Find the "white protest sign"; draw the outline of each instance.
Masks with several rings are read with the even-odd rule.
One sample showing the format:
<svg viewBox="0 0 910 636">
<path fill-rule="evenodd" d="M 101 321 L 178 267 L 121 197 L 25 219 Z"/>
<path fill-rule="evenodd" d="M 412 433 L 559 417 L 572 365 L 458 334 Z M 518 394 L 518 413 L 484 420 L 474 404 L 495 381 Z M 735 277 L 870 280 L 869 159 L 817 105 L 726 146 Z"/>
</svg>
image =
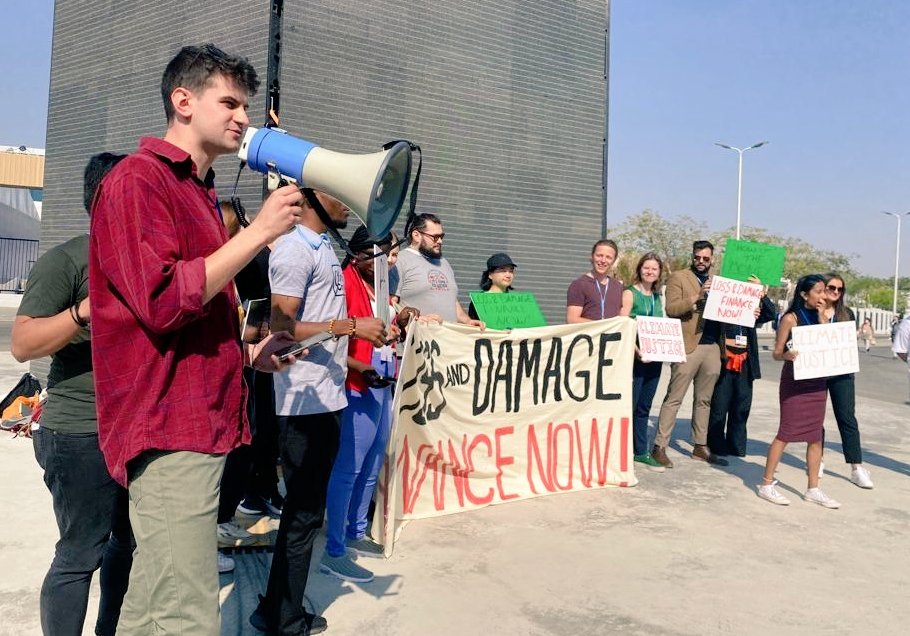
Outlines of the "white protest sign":
<svg viewBox="0 0 910 636">
<path fill-rule="evenodd" d="M 794 363 L 794 379 L 799 380 L 840 375 L 859 372 L 858 351 L 855 324 L 851 321 L 815 325 L 797 326 L 792 329 L 792 349 L 798 353 Z"/>
<path fill-rule="evenodd" d="M 762 285 L 739 281 L 714 275 L 712 279 L 703 314 L 704 319 L 748 327 L 755 327 L 755 310 L 760 304 L 763 289 Z"/>
<path fill-rule="evenodd" d="M 520 329 L 513 332 L 483 332 L 460 325 L 412 323 L 409 329 L 393 406 L 394 418 L 385 463 L 377 484 L 377 502 L 372 531 L 389 555 L 404 521 L 457 513 L 543 495 L 636 484 L 632 438 L 632 378 L 635 326 L 629 317 L 617 317 L 601 321 Z"/>
<path fill-rule="evenodd" d="M 376 307 L 376 317 L 381 319 L 388 330 L 390 322 L 389 283 L 389 275 L 388 256 L 376 245 L 374 245 L 374 288 Z"/>
<path fill-rule="evenodd" d="M 686 362 L 686 356 L 680 320 L 676 318 L 637 316 L 636 319 L 639 348 L 642 359 L 646 361 L 669 362 Z"/>
</svg>

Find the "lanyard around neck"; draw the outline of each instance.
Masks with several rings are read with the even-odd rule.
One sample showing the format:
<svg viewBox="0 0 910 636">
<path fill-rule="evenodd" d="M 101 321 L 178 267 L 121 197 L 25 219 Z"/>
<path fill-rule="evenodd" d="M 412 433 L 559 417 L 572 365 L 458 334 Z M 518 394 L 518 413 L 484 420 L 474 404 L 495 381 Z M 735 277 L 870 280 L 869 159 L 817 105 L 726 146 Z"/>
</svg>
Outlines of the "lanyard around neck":
<svg viewBox="0 0 910 636">
<path fill-rule="evenodd" d="M 601 286 L 596 277 L 592 276 L 600 299 L 601 319 L 605 319 L 605 309 L 606 299 L 608 292 L 610 284 L 610 280 L 608 277 L 601 293 Z"/>
</svg>

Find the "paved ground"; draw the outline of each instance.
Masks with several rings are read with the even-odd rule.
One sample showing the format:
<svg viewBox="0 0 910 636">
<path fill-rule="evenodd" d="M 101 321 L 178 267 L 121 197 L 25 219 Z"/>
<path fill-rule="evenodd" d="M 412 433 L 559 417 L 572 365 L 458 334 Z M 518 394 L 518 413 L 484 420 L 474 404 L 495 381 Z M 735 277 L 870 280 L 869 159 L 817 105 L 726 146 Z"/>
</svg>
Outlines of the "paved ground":
<svg viewBox="0 0 910 636">
<path fill-rule="evenodd" d="M 314 572 L 308 600 L 329 620 L 330 634 L 449 635 L 484 633 L 509 635 L 708 634 L 876 634 L 896 632 L 910 617 L 906 596 L 907 572 L 910 568 L 906 539 L 910 525 L 910 449 L 907 426 L 907 371 L 881 348 L 861 360 L 858 407 L 866 460 L 877 488 L 866 492 L 852 485 L 840 453 L 840 440 L 830 416 L 824 489 L 843 503 L 842 509 L 831 512 L 798 499 L 805 486 L 804 445 L 791 445 L 778 474 L 792 506 L 776 507 L 755 497 L 754 485 L 761 476 L 767 445 L 777 428 L 777 377 L 767 353 L 761 355 L 768 379 L 756 383 L 747 458 L 733 460 L 729 469 L 719 470 L 688 458 L 688 420 L 680 420 L 670 455 L 678 467 L 663 474 L 639 471 L 639 487 L 552 496 L 409 524 L 391 559 L 364 561 L 377 575 L 374 583 L 353 585 Z M 32 636 L 40 633 L 37 617 L 38 589 L 52 554 L 56 531 L 49 499 L 27 440 L 0 437 L 0 504 L 9 521 L 0 541 L 0 635 Z M 258 634 L 244 622 L 264 584 L 269 558 L 266 554 L 237 555 L 237 572 L 221 578 L 224 635 Z M 0 352 L 0 394 L 22 371 L 5 351 Z M 88 615 L 94 616 L 97 601 L 93 598 Z"/>
</svg>

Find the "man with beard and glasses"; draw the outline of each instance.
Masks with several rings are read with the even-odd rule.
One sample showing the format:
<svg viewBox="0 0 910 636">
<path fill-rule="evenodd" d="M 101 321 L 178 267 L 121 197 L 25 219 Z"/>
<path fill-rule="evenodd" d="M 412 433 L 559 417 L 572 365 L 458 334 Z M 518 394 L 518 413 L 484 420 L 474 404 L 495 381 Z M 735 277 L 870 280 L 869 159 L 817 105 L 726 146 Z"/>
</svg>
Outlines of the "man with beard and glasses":
<svg viewBox="0 0 910 636">
<path fill-rule="evenodd" d="M 249 622 L 260 631 L 284 635 L 313 634 L 326 630 L 326 619 L 305 610 L 303 605 L 314 541 L 323 524 L 327 486 L 340 439 L 340 411 L 347 406 L 344 386 L 347 373 L 348 338 L 360 338 L 380 347 L 386 344 L 387 336 L 382 320 L 372 317 L 347 318 L 343 272 L 326 232 L 329 226 L 339 229 L 346 227 L 350 210 L 340 201 L 322 192 L 307 191 L 299 223 L 291 232 L 277 239 L 269 261 L 269 278 L 272 295 L 271 330 L 288 330 L 298 342 L 325 331 L 333 337 L 311 348 L 305 360 L 274 375 L 275 405 L 279 428 L 279 444 L 286 492 L 266 592 Z"/>
<path fill-rule="evenodd" d="M 671 363 L 671 375 L 666 395 L 660 410 L 658 430 L 651 456 L 666 468 L 674 467 L 666 452 L 676 421 L 677 414 L 689 386 L 694 383 L 693 408 L 691 421 L 693 449 L 692 458 L 720 466 L 728 465 L 727 461 L 711 453 L 707 445 L 707 430 L 713 391 L 721 370 L 721 334 L 720 323 L 703 319 L 705 304 L 711 286 L 710 269 L 712 265 L 714 247 L 709 241 L 701 240 L 693 242 L 692 263 L 690 269 L 674 272 L 668 279 L 665 292 L 665 312 L 668 317 L 680 318 L 686 352 L 687 362 Z"/>
<path fill-rule="evenodd" d="M 402 305 L 417 308 L 426 319 L 436 315 L 443 320 L 484 328 L 484 322 L 471 318 L 458 300 L 458 287 L 454 273 L 448 261 L 442 257 L 442 245 L 445 235 L 441 221 L 435 214 L 424 213 L 415 216 L 409 227 L 410 246 L 400 252 L 397 263 L 397 289 L 392 289 L 391 293 L 401 299 Z"/>
</svg>

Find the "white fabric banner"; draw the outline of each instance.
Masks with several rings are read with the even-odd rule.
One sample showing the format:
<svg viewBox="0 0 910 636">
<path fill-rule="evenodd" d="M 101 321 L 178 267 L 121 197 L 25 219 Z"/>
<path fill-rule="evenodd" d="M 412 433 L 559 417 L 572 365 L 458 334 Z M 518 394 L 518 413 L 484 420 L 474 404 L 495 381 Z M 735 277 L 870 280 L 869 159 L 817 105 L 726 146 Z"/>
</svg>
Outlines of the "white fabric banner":
<svg viewBox="0 0 910 636">
<path fill-rule="evenodd" d="M 716 275 L 711 277 L 711 286 L 707 298 L 703 314 L 704 319 L 754 328 L 756 317 L 755 313 L 760 304 L 763 291 L 763 285 L 729 279 Z"/>
<path fill-rule="evenodd" d="M 840 375 L 859 372 L 859 361 L 856 330 L 853 321 L 792 327 L 792 349 L 798 353 L 794 363 L 794 379 L 799 380 Z"/>
<path fill-rule="evenodd" d="M 478 330 L 454 324 L 411 324 L 404 353 L 393 410 L 395 415 L 384 468 L 379 477 L 373 534 L 390 555 L 402 521 L 444 515 L 536 496 L 611 486 L 636 485 L 632 453 L 632 371 L 636 324 L 628 317 L 586 323 L 508 331 Z"/>
<path fill-rule="evenodd" d="M 636 316 L 636 321 L 640 355 L 643 361 L 678 362 L 686 362 L 686 357 L 684 341 L 681 329 L 681 321 L 677 318 L 672 318 L 641 316 Z"/>
</svg>

